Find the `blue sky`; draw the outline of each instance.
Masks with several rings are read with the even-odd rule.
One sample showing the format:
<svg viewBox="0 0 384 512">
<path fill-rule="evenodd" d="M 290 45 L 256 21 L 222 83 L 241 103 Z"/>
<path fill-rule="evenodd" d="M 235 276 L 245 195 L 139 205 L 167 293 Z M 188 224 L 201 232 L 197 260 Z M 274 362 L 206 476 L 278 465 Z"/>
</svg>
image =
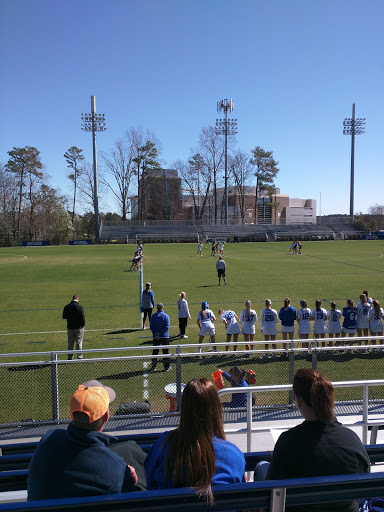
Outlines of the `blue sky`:
<svg viewBox="0 0 384 512">
<path fill-rule="evenodd" d="M 154 132 L 163 144 L 162 158 L 168 167 L 178 158 L 187 160 L 203 126 L 215 124 L 217 100 L 231 97 L 236 105 L 232 116 L 238 119 L 237 149 L 247 152 L 257 145 L 273 152 L 280 169 L 276 185 L 290 197 L 321 198 L 321 214 L 349 214 L 350 138 L 342 134 L 343 118 L 351 117 L 352 103 L 356 103 L 356 116 L 367 118 L 366 133 L 356 137 L 355 170 L 355 211 L 366 211 L 371 204 L 383 204 L 384 78 L 384 1 L 377 0 L 107 0 L 0 0 L 0 56 L 2 67 L 0 106 L 0 161 L 5 163 L 12 147 L 36 146 L 54 186 L 70 196 L 72 183 L 66 178 L 65 150 L 74 145 L 83 149 L 87 160 L 92 160 L 92 135 L 81 131 L 80 113 L 90 111 L 90 96 L 96 95 L 97 112 L 106 114 L 107 131 L 98 135 L 98 149 L 106 152 L 127 128 L 141 126 Z M 105 209 L 117 210 L 112 200 Z"/>
</svg>

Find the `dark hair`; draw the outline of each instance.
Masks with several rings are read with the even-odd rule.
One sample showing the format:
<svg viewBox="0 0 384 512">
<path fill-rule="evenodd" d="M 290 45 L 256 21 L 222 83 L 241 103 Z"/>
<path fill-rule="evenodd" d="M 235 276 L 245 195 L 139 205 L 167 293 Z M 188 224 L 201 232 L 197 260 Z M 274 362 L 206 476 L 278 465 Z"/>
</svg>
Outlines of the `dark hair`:
<svg viewBox="0 0 384 512">
<path fill-rule="evenodd" d="M 316 417 L 320 422 L 325 423 L 331 422 L 334 416 L 334 407 L 335 405 L 334 390 L 332 383 L 325 377 L 316 370 L 304 368 L 297 371 L 293 381 L 293 390 L 294 394 L 302 399 L 306 405 L 312 408 Z"/>
<path fill-rule="evenodd" d="M 289 306 L 291 301 L 290 302 L 290 298 L 286 297 L 284 301 L 284 307 L 286 310 Z"/>
<path fill-rule="evenodd" d="M 222 408 L 220 399 L 215 386 L 207 378 L 196 378 L 188 382 L 182 394 L 180 422 L 179 427 L 167 436 L 170 441 L 168 453 L 164 463 L 166 480 L 172 474 L 174 487 L 196 487 L 201 495 L 205 495 L 209 501 L 213 503 L 213 497 L 211 489 L 211 481 L 214 475 L 216 467 L 216 458 L 212 441 L 213 435 L 221 439 L 225 439 L 222 416 Z"/>
<path fill-rule="evenodd" d="M 303 308 L 307 308 L 307 302 L 306 300 L 302 300 L 301 299 L 300 304 L 302 307 Z"/>
<path fill-rule="evenodd" d="M 74 418 L 72 422 L 75 427 L 83 430 L 92 431 L 99 431 L 103 424 L 103 416 L 92 423 L 89 423 L 89 418 L 87 414 L 83 412 L 79 411 L 73 411 L 73 418 Z"/>
<path fill-rule="evenodd" d="M 72 300 L 74 301 L 78 301 L 79 299 L 79 295 L 78 294 L 74 294 Z"/>
<path fill-rule="evenodd" d="M 336 302 L 332 301 L 334 302 L 331 302 L 331 309 L 334 311 L 335 310 L 337 305 L 336 306 Z"/>
<path fill-rule="evenodd" d="M 349 305 L 352 310 L 354 306 L 354 304 L 353 299 L 349 298 L 348 300 L 347 298 L 347 305 Z"/>
<path fill-rule="evenodd" d="M 236 377 L 241 378 L 243 378 L 245 374 L 244 370 L 242 369 L 238 366 L 235 366 L 229 370 L 230 375 L 231 374 L 233 373 Z"/>
<path fill-rule="evenodd" d="M 366 294 L 364 293 L 363 292 L 360 296 L 360 300 L 362 304 L 366 304 L 367 303 L 367 299 L 368 299 Z"/>
<path fill-rule="evenodd" d="M 322 304 L 321 300 L 316 300 L 315 306 L 316 304 L 316 310 L 319 311 L 321 310 L 321 304 Z"/>
</svg>

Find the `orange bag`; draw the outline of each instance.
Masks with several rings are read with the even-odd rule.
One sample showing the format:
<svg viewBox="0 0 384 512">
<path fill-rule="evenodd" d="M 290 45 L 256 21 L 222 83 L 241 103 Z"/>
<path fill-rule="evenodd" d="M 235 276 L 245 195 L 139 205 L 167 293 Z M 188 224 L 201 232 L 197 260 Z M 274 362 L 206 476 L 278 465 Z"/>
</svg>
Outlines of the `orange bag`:
<svg viewBox="0 0 384 512">
<path fill-rule="evenodd" d="M 256 376 L 254 371 L 250 369 L 246 371 L 245 379 L 248 384 L 255 384 L 256 382 Z"/>
<path fill-rule="evenodd" d="M 212 375 L 212 376 L 214 383 L 219 390 L 224 388 L 225 385 L 224 380 L 222 376 L 222 371 L 220 370 L 216 370 Z"/>
</svg>

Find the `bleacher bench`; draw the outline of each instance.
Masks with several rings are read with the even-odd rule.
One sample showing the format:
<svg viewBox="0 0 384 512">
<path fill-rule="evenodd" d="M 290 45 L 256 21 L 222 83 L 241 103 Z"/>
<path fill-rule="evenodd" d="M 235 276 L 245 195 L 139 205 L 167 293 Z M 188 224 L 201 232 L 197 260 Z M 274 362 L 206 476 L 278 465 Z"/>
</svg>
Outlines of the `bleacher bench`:
<svg viewBox="0 0 384 512">
<path fill-rule="evenodd" d="M 283 512 L 286 506 L 322 504 L 353 499 L 370 498 L 384 495 L 384 473 L 342 475 L 322 477 L 291 479 L 216 486 L 213 488 L 215 503 L 213 507 L 204 500 L 200 499 L 192 489 L 188 488 L 115 494 L 101 496 L 0 504 L 0 512 L 5 511 L 21 512 L 26 511 L 44 512 L 61 511 L 81 512 L 85 511 L 102 512 L 178 512 L 182 509 L 185 512 L 209 511 L 213 512 L 264 508 L 272 512 Z"/>
</svg>

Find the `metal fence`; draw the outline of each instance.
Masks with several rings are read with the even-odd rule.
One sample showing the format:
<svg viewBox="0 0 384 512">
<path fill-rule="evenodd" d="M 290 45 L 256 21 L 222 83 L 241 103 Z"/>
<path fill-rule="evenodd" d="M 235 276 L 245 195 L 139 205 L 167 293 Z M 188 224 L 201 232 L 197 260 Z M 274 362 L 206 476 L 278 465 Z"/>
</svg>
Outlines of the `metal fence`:
<svg viewBox="0 0 384 512">
<path fill-rule="evenodd" d="M 339 342 L 347 345 L 329 347 L 328 342 L 338 339 L 310 340 L 310 349 L 303 348 L 299 339 L 288 343 L 286 351 L 282 347 L 282 341 L 277 342 L 277 350 L 265 346 L 265 342 L 255 341 L 253 350 L 244 350 L 244 342 L 229 343 L 229 351 L 225 352 L 226 343 L 204 344 L 202 354 L 197 353 L 198 344 L 182 345 L 170 344 L 171 370 L 165 371 L 163 363 L 164 355 L 159 353 L 156 371 L 151 370 L 153 346 L 107 349 L 97 349 L 83 350 L 84 359 L 66 360 L 68 351 L 0 354 L 0 379 L 1 383 L 0 408 L 0 426 L 41 422 L 60 422 L 69 420 L 69 398 L 80 383 L 94 378 L 116 390 L 117 398 L 111 406 L 111 414 L 120 417 L 136 414 L 163 414 L 179 410 L 183 385 L 195 377 L 206 377 L 212 380 L 212 375 L 217 368 L 228 372 L 235 365 L 245 371 L 251 370 L 255 372 L 258 386 L 277 386 L 291 383 L 296 370 L 303 367 L 316 368 L 332 381 L 353 381 L 365 379 L 375 380 L 381 377 L 384 357 L 384 337 L 375 337 L 379 344 L 371 346 L 372 338 L 338 338 Z M 272 391 L 258 392 L 253 409 L 288 407 L 292 402 L 291 390 L 277 387 Z M 336 388 L 336 402 L 362 404 L 361 393 L 353 388 Z M 369 404 L 384 403 L 384 386 L 370 386 Z M 349 346 L 350 341 L 360 345 Z M 222 397 L 228 402 L 228 394 Z M 328 346 L 322 347 L 322 342 Z"/>
</svg>

